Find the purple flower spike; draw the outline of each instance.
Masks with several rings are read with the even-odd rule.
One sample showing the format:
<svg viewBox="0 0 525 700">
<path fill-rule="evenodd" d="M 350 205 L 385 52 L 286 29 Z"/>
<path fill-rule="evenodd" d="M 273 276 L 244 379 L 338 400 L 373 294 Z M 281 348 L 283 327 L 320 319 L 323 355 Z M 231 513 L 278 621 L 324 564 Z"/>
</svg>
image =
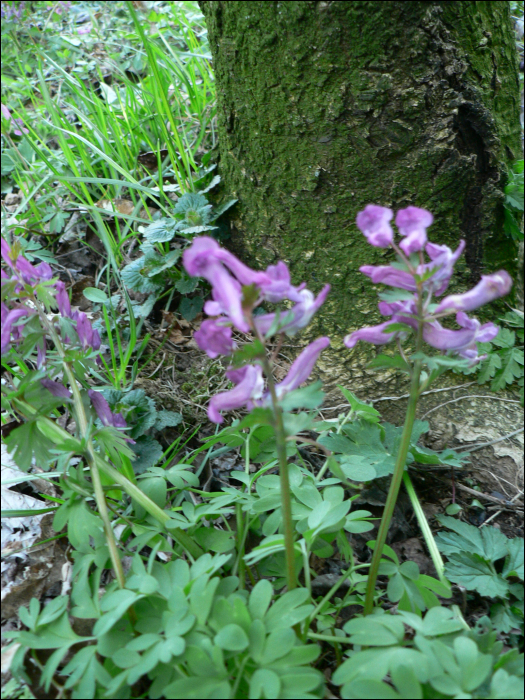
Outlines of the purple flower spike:
<svg viewBox="0 0 525 700">
<path fill-rule="evenodd" d="M 390 209 L 376 205 L 368 204 L 363 211 L 359 212 L 356 219 L 356 223 L 361 232 L 365 235 L 369 243 L 376 247 L 387 248 L 392 244 L 394 237 L 393 229 L 389 223 L 393 217 L 393 213 Z"/>
<path fill-rule="evenodd" d="M 376 284 L 380 283 L 414 292 L 418 290 L 413 277 L 409 272 L 388 266 L 372 266 L 366 265 L 359 268 L 362 273 L 366 275 Z"/>
<path fill-rule="evenodd" d="M 456 294 L 445 297 L 439 304 L 434 313 L 440 313 L 444 311 L 470 311 L 505 295 L 508 294 L 512 286 L 512 280 L 509 274 L 503 269 L 498 272 L 490 275 L 482 275 L 481 281 L 472 289 L 463 294 Z"/>
<path fill-rule="evenodd" d="M 99 418 L 104 425 L 119 428 L 123 428 L 127 427 L 124 419 L 121 413 L 115 414 L 111 412 L 108 402 L 101 393 L 93 390 L 88 390 L 88 395 L 95 410 Z"/>
<path fill-rule="evenodd" d="M 427 242 L 427 237 L 426 230 L 433 222 L 433 216 L 429 211 L 415 207 L 410 206 L 405 209 L 399 210 L 396 216 L 395 222 L 401 234 L 407 237 L 399 244 L 406 255 L 421 251 Z"/>
<path fill-rule="evenodd" d="M 53 273 L 52 269 L 49 264 L 45 262 L 41 262 L 33 268 L 37 271 L 38 276 L 41 281 L 47 281 L 53 279 Z"/>
<path fill-rule="evenodd" d="M 211 398 L 208 409 L 208 417 L 212 422 L 221 424 L 224 419 L 219 412 L 232 410 L 246 406 L 251 407 L 254 401 L 262 397 L 264 386 L 264 382 L 262 374 L 262 369 L 258 366 L 247 365 L 233 375 L 232 373 L 227 374 L 231 380 L 240 380 L 236 387 L 229 391 L 218 394 Z"/>
<path fill-rule="evenodd" d="M 56 281 L 55 288 L 57 289 L 56 300 L 60 314 L 64 317 L 71 318 L 71 307 L 68 294 L 67 293 L 64 282 L 60 281 Z"/>
<path fill-rule="evenodd" d="M 283 332 L 290 336 L 295 335 L 298 331 L 307 326 L 313 316 L 324 302 L 330 289 L 330 285 L 326 285 L 316 299 L 310 290 L 304 289 L 298 293 L 300 300 L 293 308 L 290 312 L 293 316 L 291 320 L 279 329 L 279 332 Z M 274 322 L 276 315 L 275 313 L 259 315 L 254 318 L 254 322 L 259 332 L 264 335 L 268 332 Z M 287 312 L 285 311 L 281 313 L 281 319 L 285 319 Z"/>
<path fill-rule="evenodd" d="M 232 329 L 227 326 L 221 326 L 215 320 L 209 319 L 202 322 L 200 329 L 194 334 L 194 338 L 200 349 L 205 351 L 210 358 L 214 359 L 220 355 L 230 355 L 233 351 L 236 345 L 232 339 Z"/>
<path fill-rule="evenodd" d="M 360 329 L 348 335 L 344 339 L 344 343 L 348 348 L 352 348 L 356 345 L 358 341 L 363 341 L 379 345 L 387 344 L 401 333 L 399 331 L 391 332 L 385 332 L 386 328 L 397 320 L 393 318 L 390 320 L 378 325 Z M 406 322 L 405 318 L 399 321 Z"/>
<path fill-rule="evenodd" d="M 275 387 L 277 396 L 279 399 L 287 393 L 296 389 L 308 379 L 318 358 L 322 351 L 330 345 L 330 341 L 328 337 L 321 337 L 314 341 L 304 349 L 293 363 L 285 379 Z"/>
<path fill-rule="evenodd" d="M 52 395 L 58 398 L 70 399 L 72 396 L 71 392 L 65 387 L 61 384 L 50 379 L 47 377 L 41 380 L 41 385 L 48 390 L 49 390 Z"/>
</svg>

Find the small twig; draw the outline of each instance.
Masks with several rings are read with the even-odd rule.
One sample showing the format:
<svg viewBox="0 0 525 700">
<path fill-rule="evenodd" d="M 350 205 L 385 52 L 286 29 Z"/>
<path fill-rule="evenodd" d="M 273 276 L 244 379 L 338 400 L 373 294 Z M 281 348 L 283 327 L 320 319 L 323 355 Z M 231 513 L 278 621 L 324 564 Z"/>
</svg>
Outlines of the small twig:
<svg viewBox="0 0 525 700">
<path fill-rule="evenodd" d="M 525 429 L 522 427 L 500 438 L 484 443 L 480 443 L 471 447 L 467 449 L 463 449 L 461 447 L 453 448 L 458 452 L 459 450 L 463 454 L 472 452 L 497 443 L 501 442 L 510 438 L 518 434 Z"/>
<path fill-rule="evenodd" d="M 457 483 L 457 487 L 463 491 L 480 498 L 502 505 L 517 507 L 510 501 L 502 501 L 502 499 L 477 491 L 460 483 Z"/>
<path fill-rule="evenodd" d="M 501 398 L 496 396 L 492 396 L 489 394 L 485 395 L 466 395 L 450 400 L 432 408 L 424 414 L 421 420 L 424 420 L 429 414 L 438 409 L 449 404 L 460 401 L 464 399 L 483 398 L 488 398 L 505 402 L 514 403 L 520 404 L 521 402 L 517 400 L 513 400 Z"/>
</svg>

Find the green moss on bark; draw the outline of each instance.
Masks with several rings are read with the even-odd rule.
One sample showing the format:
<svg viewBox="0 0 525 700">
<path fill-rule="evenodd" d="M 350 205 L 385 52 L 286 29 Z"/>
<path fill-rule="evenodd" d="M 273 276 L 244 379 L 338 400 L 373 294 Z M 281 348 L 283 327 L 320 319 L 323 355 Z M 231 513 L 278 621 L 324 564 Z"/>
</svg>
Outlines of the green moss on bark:
<svg viewBox="0 0 525 700">
<path fill-rule="evenodd" d="M 217 83 L 220 168 L 226 189 L 240 200 L 233 217 L 233 248 L 247 261 L 262 267 L 283 258 L 290 266 L 295 283 L 305 280 L 315 292 L 328 280 L 333 290 L 310 332 L 330 335 L 336 347 L 325 370 L 344 360 L 349 371 L 358 366 L 369 347 L 337 357 L 342 337 L 349 331 L 378 321 L 375 289 L 359 271 L 361 264 L 388 262 L 391 253 L 370 248 L 354 224 L 357 212 L 371 202 L 398 209 L 411 204 L 432 210 L 436 220 L 429 233 L 432 240 L 455 247 L 461 237 L 467 240 L 467 254 L 458 267 L 460 287 L 478 280 L 481 272 L 503 267 L 515 271 L 516 247 L 503 233 L 502 201 L 507 167 L 520 153 L 518 69 L 508 2 L 323 2 L 305 1 L 223 2 L 199 2 L 207 21 Z"/>
</svg>

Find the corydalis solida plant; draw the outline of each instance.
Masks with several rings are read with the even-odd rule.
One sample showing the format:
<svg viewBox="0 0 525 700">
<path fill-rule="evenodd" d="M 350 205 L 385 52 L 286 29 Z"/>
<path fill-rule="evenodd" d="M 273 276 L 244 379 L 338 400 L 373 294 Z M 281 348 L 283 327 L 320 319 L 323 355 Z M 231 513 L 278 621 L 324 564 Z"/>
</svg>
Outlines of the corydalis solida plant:
<svg viewBox="0 0 525 700">
<path fill-rule="evenodd" d="M 254 335 L 259 349 L 251 361 L 237 366 L 234 361 L 225 374 L 235 386 L 231 390 L 212 397 L 208 409 L 208 416 L 212 422 L 222 423 L 221 412 L 240 408 L 271 407 L 280 468 L 281 497 L 284 531 L 288 589 L 296 587 L 294 544 L 285 432 L 279 400 L 289 392 L 297 388 L 308 379 L 320 354 L 331 343 L 327 337 L 318 338 L 304 349 L 292 365 L 285 379 L 279 383 L 274 382 L 271 363 L 266 354 L 266 344 L 273 335 L 280 334 L 294 335 L 307 325 L 326 298 L 330 287 L 326 285 L 317 298 L 303 284 L 295 288 L 291 283 L 289 270 L 283 261 L 263 272 L 256 272 L 245 265 L 210 237 L 198 237 L 183 254 L 184 266 L 190 275 L 203 277 L 211 284 L 213 300 L 207 302 L 204 309 L 211 318 L 204 321 L 194 337 L 199 347 L 212 358 L 222 355 L 231 356 L 237 347 L 232 337 L 232 327 L 244 333 L 251 331 Z M 285 300 L 293 301 L 293 307 L 281 316 L 279 312 L 255 316 L 252 311 L 264 301 L 278 303 Z M 264 374 L 268 382 L 265 389 Z"/>
<path fill-rule="evenodd" d="M 357 217 L 356 223 L 371 245 L 382 248 L 392 248 L 398 255 L 398 266 L 364 266 L 359 269 L 375 283 L 383 283 L 400 291 L 383 294 L 378 308 L 382 314 L 391 318 L 387 321 L 376 326 L 363 328 L 346 336 L 343 343 L 351 349 L 360 341 L 381 345 L 396 340 L 403 360 L 411 377 L 411 387 L 405 422 L 393 475 L 376 542 L 368 578 L 364 613 L 369 614 L 373 608 L 375 585 L 382 553 L 402 478 L 412 498 L 416 498 L 408 474 L 404 472 L 419 396 L 443 369 L 422 379 L 422 368 L 425 357 L 422 352 L 423 342 L 451 355 L 457 355 L 469 364 L 478 363 L 484 356 L 478 356 L 477 343 L 494 340 L 500 329 L 492 323 L 481 324 L 477 319 L 469 317 L 466 313 L 507 294 L 512 287 L 512 280 L 505 270 L 484 276 L 474 288 L 462 294 L 448 295 L 437 303 L 432 300 L 434 296 L 439 297 L 445 292 L 452 276 L 454 266 L 466 245 L 463 240 L 454 252 L 445 245 L 441 246 L 428 242 L 426 230 L 433 222 L 432 213 L 412 206 L 397 212 L 395 221 L 402 238 L 398 246 L 394 240 L 394 232 L 390 224 L 394 214 L 389 208 L 369 204 Z M 442 564 L 426 522 L 419 520 L 439 574 L 442 572 Z M 416 354 L 409 359 L 402 350 L 401 343 L 411 332 L 415 333 Z M 454 330 L 443 327 L 439 319 L 455 313 L 460 330 Z M 424 250 L 431 261 L 425 261 Z"/>
</svg>

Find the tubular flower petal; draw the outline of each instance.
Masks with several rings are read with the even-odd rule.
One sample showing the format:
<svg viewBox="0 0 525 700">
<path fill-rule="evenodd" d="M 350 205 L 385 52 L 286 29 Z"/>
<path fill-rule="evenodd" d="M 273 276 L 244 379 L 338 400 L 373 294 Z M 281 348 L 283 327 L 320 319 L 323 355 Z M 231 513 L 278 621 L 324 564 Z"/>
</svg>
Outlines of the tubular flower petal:
<svg viewBox="0 0 525 700">
<path fill-rule="evenodd" d="M 343 342 L 349 348 L 353 348 L 360 340 L 378 345 L 387 344 L 402 333 L 398 331 L 392 332 L 385 332 L 386 328 L 397 320 L 393 318 L 390 320 L 378 325 L 360 329 L 346 336 Z M 404 318 L 401 322 L 406 322 Z"/>
<path fill-rule="evenodd" d="M 302 286 L 298 287 L 292 287 L 290 279 L 290 273 L 287 266 L 284 262 L 280 261 L 274 266 L 269 266 L 265 273 L 267 280 L 263 280 L 259 284 L 264 301 L 265 300 L 272 303 L 278 303 L 284 299 L 288 299 L 292 301 L 300 302 Z"/>
<path fill-rule="evenodd" d="M 307 326 L 313 316 L 324 302 L 331 286 L 327 284 L 315 299 L 313 293 L 306 289 L 301 290 L 298 294 L 300 301 L 287 313 L 281 313 L 281 317 L 284 321 L 288 314 L 292 314 L 292 319 L 277 330 L 291 336 L 295 335 L 298 331 Z M 275 321 L 276 313 L 271 313 L 258 316 L 254 318 L 254 322 L 259 332 L 264 335 L 269 331 Z"/>
<path fill-rule="evenodd" d="M 435 269 L 434 275 L 424 283 L 424 287 L 431 290 L 438 296 L 442 294 L 446 289 L 452 276 L 454 266 L 465 248 L 465 241 L 461 240 L 457 249 L 453 252 L 448 246 L 444 245 L 441 246 L 428 242 L 425 249 L 432 262 L 423 266 L 423 273 L 431 269 Z"/>
<path fill-rule="evenodd" d="M 388 266 L 372 266 L 366 265 L 359 268 L 361 272 L 367 276 L 376 284 L 380 283 L 414 292 L 418 290 L 413 277 L 409 272 Z"/>
<path fill-rule="evenodd" d="M 9 347 L 11 339 L 11 334 L 17 338 L 19 337 L 21 331 L 13 328 L 13 324 L 19 319 L 32 313 L 27 309 L 23 308 L 19 308 L 11 310 L 8 310 L 5 304 L 2 304 L 2 317 L 1 340 L 1 354 L 6 353 Z"/>
<path fill-rule="evenodd" d="M 408 255 L 422 250 L 427 241 L 426 229 L 433 223 L 433 216 L 429 211 L 415 207 L 410 206 L 397 212 L 395 222 L 401 234 L 406 237 L 400 244 L 400 246 L 407 256 Z"/>
<path fill-rule="evenodd" d="M 95 350 L 99 350 L 101 343 L 100 335 L 97 330 L 93 330 L 91 323 L 84 312 L 75 312 L 72 316 L 76 322 L 76 328 L 80 343 L 84 350 L 90 347 Z"/>
<path fill-rule="evenodd" d="M 444 328 L 437 320 L 424 325 L 423 332 L 424 340 L 435 348 L 456 353 L 474 363 L 482 359 L 478 354 L 477 343 L 482 342 L 491 342 L 498 334 L 499 328 L 491 322 L 481 325 L 477 319 L 469 318 L 464 312 L 459 312 L 456 317 L 456 321 L 463 329 L 456 331 Z"/>
<path fill-rule="evenodd" d="M 236 346 L 232 338 L 232 329 L 227 326 L 221 326 L 215 320 L 209 319 L 202 322 L 200 329 L 194 334 L 194 338 L 200 349 L 205 351 L 210 358 L 214 359 L 220 355 L 230 355 Z"/>
<path fill-rule="evenodd" d="M 126 423 L 121 413 L 116 414 L 112 413 L 107 401 L 101 393 L 93 390 L 88 390 L 88 395 L 95 410 L 99 418 L 104 425 L 119 428 L 126 428 Z"/>
<path fill-rule="evenodd" d="M 393 217 L 393 213 L 390 209 L 376 205 L 368 204 L 363 211 L 359 212 L 356 219 L 356 223 L 361 232 L 365 235 L 369 243 L 376 247 L 387 248 L 392 244 L 394 237 L 393 229 L 389 223 Z"/>
<path fill-rule="evenodd" d="M 330 345 L 330 339 L 327 337 L 321 337 L 310 344 L 304 349 L 293 363 L 285 379 L 275 386 L 277 397 L 280 398 L 287 393 L 296 389 L 308 379 L 318 358 L 322 351 Z"/>
<path fill-rule="evenodd" d="M 4 261 L 11 269 L 15 270 L 15 264 L 11 256 L 11 249 L 9 245 L 3 237 L 1 240 L 1 255 Z"/>
<path fill-rule="evenodd" d="M 20 274 L 24 282 L 25 282 L 31 285 L 32 281 L 37 282 L 41 279 L 36 268 L 26 259 L 20 255 L 16 261 L 16 269 Z"/>
<path fill-rule="evenodd" d="M 58 382 L 56 382 L 46 377 L 40 380 L 43 387 L 50 391 L 52 395 L 58 398 L 70 399 L 72 396 L 71 392 L 68 389 Z"/>
<path fill-rule="evenodd" d="M 53 273 L 52 269 L 49 264 L 45 262 L 41 262 L 33 268 L 37 271 L 40 281 L 47 281 L 53 278 Z"/>
<path fill-rule="evenodd" d="M 211 398 L 208 409 L 208 416 L 211 421 L 215 423 L 222 423 L 224 419 L 219 412 L 223 411 L 227 411 L 247 406 L 251 406 L 254 400 L 259 399 L 262 395 L 264 387 L 264 382 L 262 374 L 262 369 L 258 366 L 247 365 L 242 368 L 243 372 L 235 375 L 240 380 L 236 387 L 229 391 L 218 394 Z"/>
<path fill-rule="evenodd" d="M 60 314 L 64 317 L 71 317 L 71 308 L 68 294 L 67 293 L 64 282 L 59 281 L 54 285 L 57 290 L 56 299 L 57 304 Z"/>
<path fill-rule="evenodd" d="M 212 285 L 213 295 L 216 305 L 216 310 L 226 314 L 238 330 L 246 332 L 250 329 L 244 317 L 242 306 L 242 292 L 240 283 L 231 276 L 217 256 L 221 249 L 217 242 L 208 237 L 195 238 L 190 247 L 184 251 L 183 258 L 184 266 L 190 275 L 204 277 Z"/>
<path fill-rule="evenodd" d="M 433 313 L 440 313 L 444 311 L 470 311 L 509 293 L 512 286 L 512 280 L 509 274 L 503 269 L 498 272 L 490 275 L 482 275 L 481 281 L 472 289 L 463 294 L 455 294 L 445 297 L 439 304 Z"/>
</svg>

